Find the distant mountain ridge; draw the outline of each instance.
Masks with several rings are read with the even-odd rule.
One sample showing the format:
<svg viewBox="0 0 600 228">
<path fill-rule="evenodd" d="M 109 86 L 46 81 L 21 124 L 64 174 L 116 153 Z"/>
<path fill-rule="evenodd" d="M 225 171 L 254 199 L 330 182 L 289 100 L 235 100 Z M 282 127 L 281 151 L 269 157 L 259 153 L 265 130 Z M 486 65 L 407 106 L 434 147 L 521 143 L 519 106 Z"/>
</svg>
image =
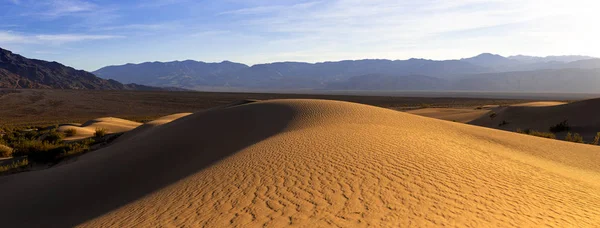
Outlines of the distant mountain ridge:
<svg viewBox="0 0 600 228">
<path fill-rule="evenodd" d="M 443 60 L 439 61 L 423 59 L 394 60 L 378 59 L 350 60 L 314 63 L 296 62 L 278 62 L 249 66 L 228 61 L 217 63 L 198 62 L 193 60 L 166 62 L 151 62 L 104 67 L 92 73 L 104 78 L 154 86 L 170 86 L 190 89 L 211 88 L 220 88 L 226 91 L 228 87 L 254 90 L 269 89 L 283 90 L 290 89 L 365 90 L 475 90 L 514 91 L 527 88 L 542 92 L 546 89 L 577 92 L 578 86 L 586 87 L 586 92 L 600 92 L 600 89 L 593 89 L 585 84 L 595 83 L 598 72 L 592 69 L 600 68 L 600 59 L 587 56 L 557 56 L 539 57 L 522 55 L 506 57 L 489 53 L 484 53 L 473 57 L 456 60 Z M 579 82 L 562 84 L 566 89 L 558 89 L 560 77 Z M 518 83 L 518 77 L 530 79 Z M 539 83 L 535 80 L 550 80 Z M 547 74 L 549 78 L 542 78 Z M 535 86 L 536 83 L 544 86 Z"/>
<path fill-rule="evenodd" d="M 77 70 L 59 63 L 27 58 L 4 49 L 0 48 L 0 88 L 21 88 L 56 89 L 83 89 L 106 90 L 159 90 L 161 89 L 138 84 L 133 84 L 125 85 L 115 80 L 100 78 L 91 73 L 81 70 Z"/>
</svg>

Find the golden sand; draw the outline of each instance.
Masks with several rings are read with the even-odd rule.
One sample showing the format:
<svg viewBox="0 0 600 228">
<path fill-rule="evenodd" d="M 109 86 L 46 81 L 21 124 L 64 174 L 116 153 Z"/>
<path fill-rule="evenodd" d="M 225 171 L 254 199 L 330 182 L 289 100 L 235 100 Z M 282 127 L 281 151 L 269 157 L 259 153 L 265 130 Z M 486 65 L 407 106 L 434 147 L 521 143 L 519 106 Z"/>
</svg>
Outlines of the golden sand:
<svg viewBox="0 0 600 228">
<path fill-rule="evenodd" d="M 132 131 L 129 139 L 122 140 L 104 149 L 84 155 L 79 161 L 52 169 L 0 177 L 2 204 L 0 211 L 3 227 L 35 226 L 144 227 L 163 226 L 167 227 L 200 226 L 280 227 L 285 226 L 319 227 L 328 226 L 355 227 L 453 226 L 470 227 L 498 226 L 507 227 L 600 227 L 600 147 L 571 143 L 433 119 L 376 107 L 345 102 L 313 100 L 273 100 L 242 105 L 193 114 L 137 134 Z"/>
<path fill-rule="evenodd" d="M 59 127 L 56 131 L 64 132 L 70 129 L 74 129 L 77 133 L 75 135 L 67 137 L 63 140 L 71 141 L 69 140 L 75 140 L 92 137 L 97 129 L 102 129 L 106 131 L 106 133 L 120 133 L 124 132 L 129 131 L 141 125 L 141 123 L 136 122 L 118 118 L 110 117 L 105 117 L 88 121 L 81 125 L 64 125 Z"/>
<path fill-rule="evenodd" d="M 423 108 L 425 109 L 420 109 L 408 111 L 406 112 L 413 114 L 433 118 L 451 121 L 465 123 L 472 121 L 476 119 L 489 112 L 489 110 L 481 109 L 456 108 L 455 108 Z"/>
</svg>

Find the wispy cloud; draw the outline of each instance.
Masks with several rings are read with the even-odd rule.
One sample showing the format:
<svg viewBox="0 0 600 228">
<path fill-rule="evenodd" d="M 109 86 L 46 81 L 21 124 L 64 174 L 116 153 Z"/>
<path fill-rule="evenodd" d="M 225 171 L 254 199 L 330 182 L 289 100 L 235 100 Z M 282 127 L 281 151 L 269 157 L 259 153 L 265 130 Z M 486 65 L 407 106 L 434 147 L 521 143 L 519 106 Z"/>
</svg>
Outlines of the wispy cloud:
<svg viewBox="0 0 600 228">
<path fill-rule="evenodd" d="M 298 9 L 307 9 L 321 3 L 321 1 L 315 1 L 311 2 L 301 3 L 290 5 L 280 5 L 260 6 L 252 7 L 233 10 L 219 13 L 218 15 L 254 15 L 261 14 L 274 13 L 282 11 L 286 11 Z"/>
<path fill-rule="evenodd" d="M 76 14 L 94 11 L 100 9 L 97 5 L 93 3 L 88 1 L 78 0 L 50 0 L 40 1 L 22 0 L 21 4 L 27 11 L 21 15 L 24 16 L 36 16 L 51 19 L 67 16 L 78 15 Z"/>
<path fill-rule="evenodd" d="M 192 1 L 190 0 L 147 0 L 149 1 L 144 1 L 144 2 L 138 5 L 138 7 L 143 7 L 141 8 L 148 7 L 158 7 L 176 4 L 186 3 Z"/>
<path fill-rule="evenodd" d="M 571 2 L 556 0 L 502 0 L 427 0 L 411 1 L 377 0 L 364 1 L 358 0 L 333 0 L 329 1 L 315 1 L 298 4 L 278 5 L 261 5 L 218 13 L 219 17 L 235 15 L 236 23 L 250 31 L 269 35 L 269 46 L 277 47 L 277 53 L 302 53 L 309 52 L 318 53 L 314 58 L 327 55 L 334 56 L 346 56 L 348 50 L 353 50 L 354 56 L 366 56 L 374 53 L 401 58 L 413 57 L 417 53 L 433 54 L 433 56 L 424 56 L 420 54 L 416 57 L 443 58 L 453 58 L 458 55 L 475 54 L 480 51 L 488 51 L 509 50 L 501 43 L 502 39 L 512 42 L 514 47 L 523 48 L 523 44 L 518 44 L 518 39 L 524 42 L 551 38 L 558 41 L 556 35 L 569 32 L 570 27 L 548 27 L 540 25 L 563 24 L 560 20 L 574 19 L 575 27 L 589 22 L 594 18 L 583 19 L 582 15 L 594 15 L 587 10 L 591 1 L 585 0 L 575 0 Z M 494 32 L 494 37 L 487 36 L 487 32 Z M 468 43 L 462 39 L 470 38 Z M 299 54 L 298 59 L 306 57 Z M 535 45 L 538 50 L 541 45 Z"/>
<path fill-rule="evenodd" d="M 25 36 L 23 36 L 13 33 L 0 31 L 0 44 L 10 43 L 14 43 L 25 42 L 27 41 Z"/>
<path fill-rule="evenodd" d="M 120 38 L 124 38 L 123 36 L 107 35 L 76 34 L 20 34 L 12 32 L 4 31 L 0 31 L 0 44 L 29 44 L 33 43 L 48 44 L 62 44 L 67 43 L 100 40 L 115 39 Z"/>
<path fill-rule="evenodd" d="M 60 34 L 56 35 L 38 35 L 34 36 L 37 40 L 42 41 L 46 41 L 60 43 L 76 42 L 94 40 L 102 40 L 119 38 L 123 38 L 123 36 L 103 35 L 95 35 L 75 34 Z"/>
<path fill-rule="evenodd" d="M 171 29 L 179 28 L 181 26 L 177 23 L 158 23 L 154 24 L 128 24 L 111 26 L 107 26 L 95 28 L 92 29 L 95 30 L 106 31 L 121 30 L 125 30 L 129 31 L 134 30 L 151 31 L 155 31 Z"/>
</svg>

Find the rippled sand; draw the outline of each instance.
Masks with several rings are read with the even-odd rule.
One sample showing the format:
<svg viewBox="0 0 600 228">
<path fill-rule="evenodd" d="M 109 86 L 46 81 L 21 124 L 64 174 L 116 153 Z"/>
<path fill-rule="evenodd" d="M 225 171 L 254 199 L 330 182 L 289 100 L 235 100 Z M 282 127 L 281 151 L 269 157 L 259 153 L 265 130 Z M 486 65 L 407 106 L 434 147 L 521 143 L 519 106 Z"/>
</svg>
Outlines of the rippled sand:
<svg viewBox="0 0 600 228">
<path fill-rule="evenodd" d="M 589 227 L 600 227 L 600 147 L 571 143 L 433 119 L 376 107 L 345 102 L 314 100 L 272 100 L 218 109 L 185 116 L 147 131 L 130 132 L 128 137 L 104 149 L 84 155 L 79 161 L 53 169 L 0 177 L 2 201 L 0 216 L 7 227 L 24 226 L 110 226 L 114 227 L 193 226 L 219 227 L 224 226 L 289 226 L 318 227 L 325 226 L 358 227 L 438 226 Z"/>
</svg>

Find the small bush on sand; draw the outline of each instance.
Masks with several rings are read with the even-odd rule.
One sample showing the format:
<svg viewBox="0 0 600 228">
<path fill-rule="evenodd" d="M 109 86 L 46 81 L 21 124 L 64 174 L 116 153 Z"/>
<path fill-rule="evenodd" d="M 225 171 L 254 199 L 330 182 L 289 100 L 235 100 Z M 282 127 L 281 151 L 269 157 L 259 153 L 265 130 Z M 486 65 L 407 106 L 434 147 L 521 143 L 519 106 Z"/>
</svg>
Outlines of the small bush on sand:
<svg viewBox="0 0 600 228">
<path fill-rule="evenodd" d="M 491 112 L 489 115 L 490 118 L 493 119 L 498 115 L 494 112 Z"/>
<path fill-rule="evenodd" d="M 0 173 L 1 173 L 12 170 L 16 169 L 23 168 L 29 165 L 28 159 L 22 159 L 22 160 L 11 163 L 13 164 L 8 165 L 4 165 L 0 166 Z"/>
<path fill-rule="evenodd" d="M 568 132 L 565 138 L 566 141 L 574 142 L 579 143 L 584 143 L 582 136 L 577 133 L 572 134 L 571 132 Z"/>
<path fill-rule="evenodd" d="M 14 144 L 14 154 L 15 156 L 19 156 L 30 155 L 34 153 L 39 153 L 48 151 L 56 148 L 60 146 L 61 145 L 54 144 L 46 141 L 34 140 L 24 140 Z"/>
<path fill-rule="evenodd" d="M 508 124 L 510 123 L 504 120 L 498 125 L 500 127 Z"/>
<path fill-rule="evenodd" d="M 570 130 L 570 127 L 568 123 L 568 120 L 565 120 L 555 125 L 550 127 L 550 132 L 555 133 L 562 132 Z"/>
<path fill-rule="evenodd" d="M 600 141 L 600 132 L 598 132 L 594 139 L 593 143 L 591 144 L 598 145 L 599 145 Z"/>
<path fill-rule="evenodd" d="M 77 130 L 74 128 L 70 128 L 64 131 L 64 132 L 67 137 L 71 137 L 76 135 L 77 134 Z"/>
<path fill-rule="evenodd" d="M 519 133 L 524 134 L 528 134 L 532 131 L 530 129 L 522 130 L 521 128 L 517 128 L 516 132 Z"/>
<path fill-rule="evenodd" d="M 529 135 L 546 138 L 552 139 L 556 139 L 556 135 L 552 133 L 548 132 L 541 132 L 533 130 L 527 129 L 525 130 L 517 129 L 517 133 L 527 134 Z"/>
<path fill-rule="evenodd" d="M 43 141 L 49 142 L 52 143 L 56 143 L 60 142 L 64 138 L 64 134 L 60 132 L 58 132 L 54 130 L 48 132 L 46 136 L 45 136 Z"/>
<path fill-rule="evenodd" d="M 95 137 L 102 137 L 106 135 L 107 134 L 107 130 L 102 128 L 97 128 L 94 134 Z"/>
<path fill-rule="evenodd" d="M 13 149 L 7 146 L 0 144 L 0 157 L 11 157 L 13 153 Z"/>
<path fill-rule="evenodd" d="M 529 135 L 540 137 L 552 139 L 556 139 L 556 135 L 552 133 L 548 132 L 531 131 L 530 131 Z"/>
</svg>

